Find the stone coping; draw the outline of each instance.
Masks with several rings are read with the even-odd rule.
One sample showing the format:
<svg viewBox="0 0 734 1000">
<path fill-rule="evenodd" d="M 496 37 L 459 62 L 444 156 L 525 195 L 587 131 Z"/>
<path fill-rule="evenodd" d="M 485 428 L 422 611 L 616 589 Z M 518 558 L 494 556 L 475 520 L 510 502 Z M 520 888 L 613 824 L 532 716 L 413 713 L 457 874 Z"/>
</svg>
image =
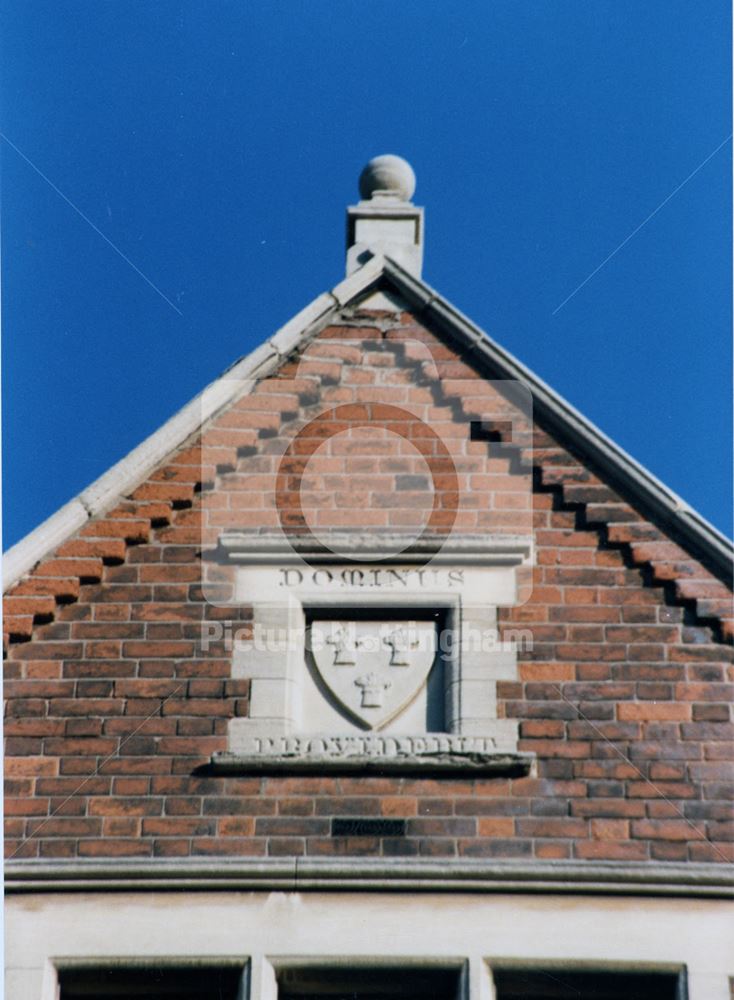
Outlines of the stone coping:
<svg viewBox="0 0 734 1000">
<path fill-rule="evenodd" d="M 425 316 L 427 322 L 436 322 L 453 342 L 488 364 L 495 378 L 516 379 L 530 386 L 536 411 L 563 440 L 569 439 L 640 507 L 673 528 L 684 544 L 703 554 L 723 579 L 731 579 L 732 542 L 611 440 L 511 354 L 499 346 L 436 291 L 388 257 L 376 255 L 333 289 L 317 297 L 260 347 L 228 369 L 224 374 L 130 453 L 3 555 L 3 587 L 5 591 L 90 519 L 106 512 L 142 482 L 152 469 L 240 393 L 242 380 L 252 382 L 269 375 L 296 349 L 304 345 L 347 306 L 358 302 L 383 281 Z"/>
</svg>

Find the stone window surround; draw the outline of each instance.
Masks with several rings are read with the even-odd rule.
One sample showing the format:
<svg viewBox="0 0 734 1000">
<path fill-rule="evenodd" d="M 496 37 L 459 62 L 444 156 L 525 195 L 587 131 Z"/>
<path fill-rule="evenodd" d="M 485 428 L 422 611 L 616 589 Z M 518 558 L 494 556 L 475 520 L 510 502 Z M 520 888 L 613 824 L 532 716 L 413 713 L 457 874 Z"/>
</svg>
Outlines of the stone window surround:
<svg viewBox="0 0 734 1000">
<path fill-rule="evenodd" d="M 446 994 L 443 1000 L 475 1000 L 477 993 L 486 1000 L 488 988 L 495 997 L 493 973 L 506 970 L 534 972 L 538 971 L 573 972 L 665 974 L 679 977 L 681 996 L 687 996 L 686 965 L 674 963 L 626 963 L 618 961 L 558 960 L 483 959 L 480 969 L 466 956 L 422 956 L 332 955 L 318 956 L 307 955 L 219 956 L 163 956 L 152 959 L 110 956 L 102 959 L 62 958 L 52 961 L 53 984 L 57 989 L 65 974 L 98 970 L 119 972 L 123 979 L 127 971 L 159 970 L 185 974 L 186 970 L 221 969 L 239 973 L 237 1000 L 276 1000 L 289 991 L 289 981 L 296 981 L 299 974 L 309 974 L 318 981 L 318 973 L 342 973 L 347 977 L 351 975 L 358 981 L 360 976 L 369 978 L 369 973 L 399 969 L 409 977 L 411 973 L 430 977 L 432 973 L 449 973 L 453 982 L 446 985 L 454 988 L 453 995 Z M 109 997 L 123 996 L 116 988 L 117 984 L 111 984 Z M 318 992 L 303 992 L 304 999 L 325 995 Z"/>
<path fill-rule="evenodd" d="M 242 1000 L 275 1000 L 273 988 L 280 967 L 310 963 L 328 966 L 345 962 L 358 965 L 439 964 L 465 968 L 463 1000 L 494 1000 L 491 970 L 508 966 L 606 969 L 669 972 L 687 970 L 690 1000 L 728 1000 L 728 979 L 732 972 L 726 947 L 732 907 L 722 900 L 646 898 L 596 896 L 583 893 L 570 899 L 551 894 L 396 893 L 270 892 L 196 892 L 190 883 L 174 892 L 96 892 L 79 895 L 53 891 L 10 897 L 6 919 L 9 933 L 8 1000 L 54 1000 L 59 968 L 206 963 L 237 964 L 244 971 Z M 202 928 L 216 928 L 216 933 L 202 934 Z"/>
</svg>

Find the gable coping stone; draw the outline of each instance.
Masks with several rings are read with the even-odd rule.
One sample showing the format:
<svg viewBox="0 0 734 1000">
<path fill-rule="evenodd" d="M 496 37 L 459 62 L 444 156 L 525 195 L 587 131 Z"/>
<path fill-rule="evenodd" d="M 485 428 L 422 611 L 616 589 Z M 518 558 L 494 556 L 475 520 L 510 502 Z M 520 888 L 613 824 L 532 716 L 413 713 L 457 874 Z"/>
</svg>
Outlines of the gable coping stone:
<svg viewBox="0 0 734 1000">
<path fill-rule="evenodd" d="M 329 292 L 321 294 L 289 321 L 264 343 L 233 365 L 126 456 L 40 525 L 3 554 L 3 592 L 8 589 L 89 520 L 105 513 L 133 491 L 159 463 L 242 393 L 242 382 L 269 374 L 298 346 L 319 330 L 335 312 L 378 280 L 384 265 L 383 258 L 373 258 L 362 268 Z"/>
<path fill-rule="evenodd" d="M 3 590 L 7 590 L 89 520 L 105 513 L 131 493 L 163 460 L 243 392 L 242 383 L 271 373 L 295 350 L 324 328 L 338 311 L 360 299 L 384 277 L 425 317 L 433 320 L 459 344 L 506 377 L 522 380 L 531 387 L 535 407 L 561 436 L 572 439 L 582 452 L 640 503 L 667 523 L 697 552 L 705 555 L 724 579 L 731 578 L 732 546 L 727 538 L 506 350 L 489 339 L 486 334 L 438 293 L 389 258 L 376 256 L 328 292 L 322 293 L 254 351 L 238 361 L 130 453 L 3 555 Z"/>
</svg>

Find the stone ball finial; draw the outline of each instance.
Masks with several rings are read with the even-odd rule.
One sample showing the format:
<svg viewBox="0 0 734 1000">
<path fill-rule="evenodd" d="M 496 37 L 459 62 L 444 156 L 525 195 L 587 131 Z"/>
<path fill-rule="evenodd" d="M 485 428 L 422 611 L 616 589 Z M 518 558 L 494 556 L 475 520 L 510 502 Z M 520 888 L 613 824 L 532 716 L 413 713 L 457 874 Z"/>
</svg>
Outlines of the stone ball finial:
<svg viewBox="0 0 734 1000">
<path fill-rule="evenodd" d="M 388 193 L 398 197 L 405 202 L 410 201 L 414 193 L 416 185 L 415 173 L 409 163 L 401 157 L 390 154 L 374 157 L 364 168 L 359 179 L 359 189 L 360 197 L 364 200 L 368 200 L 376 193 Z"/>
</svg>

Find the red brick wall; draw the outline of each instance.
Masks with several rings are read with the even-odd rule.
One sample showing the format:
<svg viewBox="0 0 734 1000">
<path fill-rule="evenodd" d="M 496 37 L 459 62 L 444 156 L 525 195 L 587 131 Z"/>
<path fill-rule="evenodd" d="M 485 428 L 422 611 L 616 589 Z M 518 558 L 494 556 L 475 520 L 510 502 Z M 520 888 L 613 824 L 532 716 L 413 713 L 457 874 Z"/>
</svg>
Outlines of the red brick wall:
<svg viewBox="0 0 734 1000">
<path fill-rule="evenodd" d="M 469 422 L 501 404 L 472 368 L 406 313 L 396 323 L 376 314 L 324 331 L 299 363 L 293 362 L 214 421 L 202 440 L 188 443 L 113 511 L 87 525 L 13 588 L 6 602 L 6 853 L 14 857 L 162 857 L 209 854 L 250 856 L 320 854 L 720 861 L 732 858 L 732 678 L 730 591 L 700 564 L 636 511 L 539 426 L 504 450 L 469 436 Z M 212 605 L 210 587 L 225 595 L 230 574 L 200 558 L 223 527 L 275 525 L 277 516 L 271 486 L 280 441 L 325 405 L 409 404 L 440 434 L 461 437 L 462 527 L 509 531 L 531 518 L 538 552 L 525 603 L 501 614 L 505 627 L 530 629 L 533 649 L 520 652 L 519 679 L 499 684 L 499 713 L 520 720 L 521 748 L 538 754 L 538 777 L 469 780 L 210 777 L 195 774 L 213 751 L 226 749 L 227 721 L 248 711 L 247 682 L 230 679 L 230 651 L 221 643 L 202 649 L 201 622 L 233 619 L 247 628 L 249 609 Z M 386 471 L 377 445 L 349 480 L 349 492 L 332 505 L 330 453 L 309 464 L 303 509 L 308 523 L 352 524 L 344 510 L 367 510 L 363 494 Z M 333 816 L 405 817 L 408 831 L 402 839 L 334 838 L 328 833 Z M 384 501 L 367 505 L 376 528 L 405 526 L 412 518 L 408 501 L 395 508 L 390 477 L 374 487 Z M 304 528 L 293 479 L 285 477 L 280 504 L 293 530 Z M 453 519 L 455 484 L 438 481 L 438 518 Z M 404 453 L 392 475 L 416 474 L 423 459 Z M 436 367 L 425 366 L 413 340 L 429 345 Z M 363 410 L 338 413 L 346 431 Z M 525 509 L 521 484 L 532 483 L 532 508 Z M 292 477 L 304 470 L 298 451 L 293 451 Z"/>
</svg>

